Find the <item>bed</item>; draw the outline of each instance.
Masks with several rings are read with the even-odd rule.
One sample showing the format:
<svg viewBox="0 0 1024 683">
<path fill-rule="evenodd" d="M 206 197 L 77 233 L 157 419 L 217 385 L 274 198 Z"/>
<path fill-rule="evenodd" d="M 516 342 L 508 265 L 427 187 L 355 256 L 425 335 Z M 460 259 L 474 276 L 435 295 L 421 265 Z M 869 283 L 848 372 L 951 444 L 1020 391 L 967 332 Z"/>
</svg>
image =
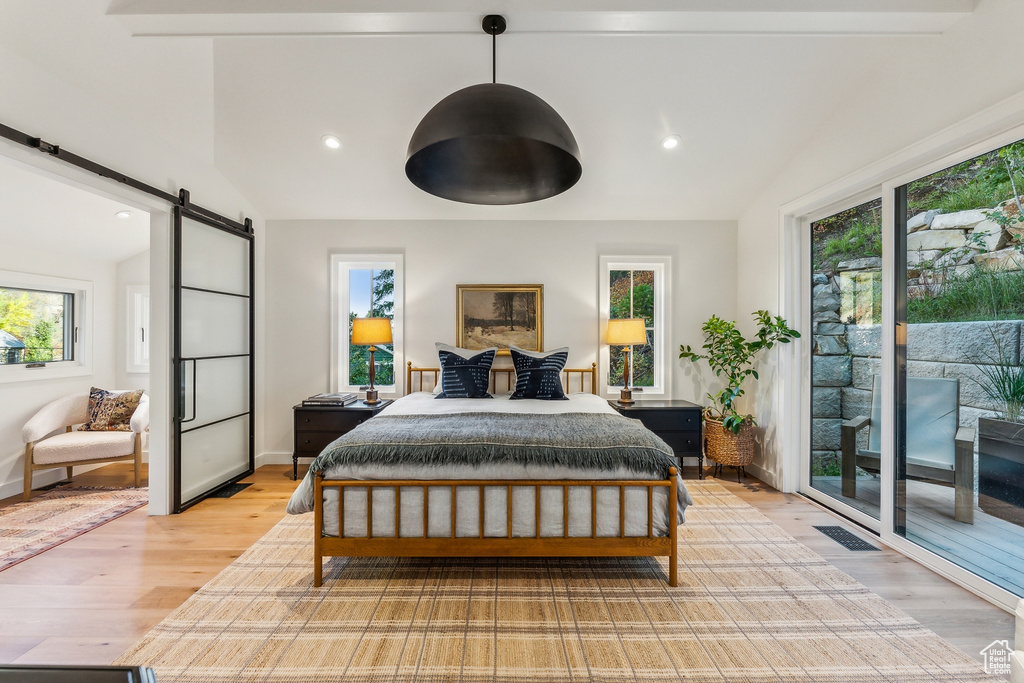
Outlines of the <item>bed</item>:
<svg viewBox="0 0 1024 683">
<path fill-rule="evenodd" d="M 321 586 L 324 556 L 486 557 L 491 556 L 668 556 L 668 584 L 677 585 L 677 529 L 691 500 L 677 473 L 672 449 L 636 421 L 621 416 L 596 394 L 597 367 L 562 370 L 569 401 L 513 401 L 499 391 L 513 383 L 512 369 L 492 369 L 490 382 L 497 387 L 494 398 L 437 400 L 431 391 L 438 380 L 439 368 L 415 368 L 407 365 L 407 395 L 332 443 L 316 458 L 288 504 L 289 514 L 314 513 L 314 586 Z"/>
</svg>

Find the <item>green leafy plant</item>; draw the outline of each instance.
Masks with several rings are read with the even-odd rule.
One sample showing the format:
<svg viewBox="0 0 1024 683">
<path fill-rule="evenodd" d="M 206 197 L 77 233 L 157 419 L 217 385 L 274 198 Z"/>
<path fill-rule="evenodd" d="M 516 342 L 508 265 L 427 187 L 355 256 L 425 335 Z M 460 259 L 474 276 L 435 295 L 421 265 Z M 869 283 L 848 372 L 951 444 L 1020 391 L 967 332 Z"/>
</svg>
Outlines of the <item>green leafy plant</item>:
<svg viewBox="0 0 1024 683">
<path fill-rule="evenodd" d="M 1018 354 L 1017 361 L 1013 362 L 1013 355 L 1005 350 L 993 331 L 989 330 L 993 342 L 994 354 L 988 353 L 982 354 L 989 363 L 973 365 L 982 375 L 981 380 L 974 380 L 981 388 L 988 398 L 999 405 L 999 418 L 1011 422 L 1024 423 L 1024 360 Z"/>
<path fill-rule="evenodd" d="M 759 325 L 754 339 L 748 340 L 737 330 L 735 321 L 727 321 L 714 315 L 701 327 L 704 334 L 703 353 L 696 352 L 688 345 L 681 345 L 679 357 L 693 361 L 705 360 L 717 376 L 724 379 L 725 387 L 716 394 L 707 394 L 715 407 L 706 409 L 705 414 L 713 419 L 720 419 L 724 427 L 737 434 L 744 424 L 756 424 L 752 415 L 741 415 L 735 408 L 735 403 L 744 393 L 742 386 L 748 376 L 758 379 L 758 374 L 753 366 L 755 356 L 761 349 L 770 349 L 777 343 L 789 343 L 791 339 L 800 337 L 799 332 L 790 328 L 784 319 L 778 316 L 773 318 L 766 310 L 760 310 L 752 314 Z"/>
</svg>

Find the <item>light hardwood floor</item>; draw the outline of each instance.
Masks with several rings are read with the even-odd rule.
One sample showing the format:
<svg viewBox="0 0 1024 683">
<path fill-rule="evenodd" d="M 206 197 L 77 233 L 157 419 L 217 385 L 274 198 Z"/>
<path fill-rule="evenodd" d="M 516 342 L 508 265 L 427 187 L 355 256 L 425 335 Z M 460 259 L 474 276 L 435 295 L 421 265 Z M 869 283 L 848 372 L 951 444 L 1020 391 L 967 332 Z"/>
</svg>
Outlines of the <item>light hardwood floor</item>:
<svg viewBox="0 0 1024 683">
<path fill-rule="evenodd" d="M 295 486 L 288 465 L 263 466 L 248 481 L 254 485 L 230 499 L 209 499 L 178 516 L 150 517 L 142 508 L 0 573 L 0 662 L 105 664 L 110 662 L 284 517 L 285 504 Z M 869 540 L 871 536 L 827 513 L 798 496 L 782 494 L 750 477 L 737 485 L 730 470 L 719 482 L 809 547 L 979 661 L 979 651 L 993 640 L 1013 637 L 1013 617 L 895 552 L 850 552 L 812 527 L 818 524 L 842 525 Z M 131 479 L 130 465 L 118 463 L 75 477 L 75 483 L 86 485 L 126 485 Z M 21 496 L 1 501 L 0 506 L 19 501 Z M 687 467 L 686 475 L 693 477 L 696 471 Z"/>
</svg>

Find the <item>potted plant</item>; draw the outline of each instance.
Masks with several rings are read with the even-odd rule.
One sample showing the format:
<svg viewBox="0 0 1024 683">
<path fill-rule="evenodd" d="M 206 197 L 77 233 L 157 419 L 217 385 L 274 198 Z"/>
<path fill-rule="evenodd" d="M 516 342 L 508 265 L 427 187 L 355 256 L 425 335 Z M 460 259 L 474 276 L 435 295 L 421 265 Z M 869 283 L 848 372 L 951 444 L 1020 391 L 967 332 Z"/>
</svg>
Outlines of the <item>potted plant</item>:
<svg viewBox="0 0 1024 683">
<path fill-rule="evenodd" d="M 704 408 L 706 455 L 717 463 L 741 468 L 750 463 L 754 455 L 754 437 L 752 428 L 757 425 L 752 415 L 739 413 L 735 406 L 736 401 L 744 394 L 743 384 L 748 377 L 759 378 L 754 366 L 755 356 L 763 349 L 770 349 L 777 343 L 788 343 L 791 339 L 800 337 L 799 332 L 790 328 L 784 319 L 778 316 L 773 318 L 766 310 L 758 310 L 753 315 L 759 325 L 755 336 L 748 341 L 736 327 L 736 323 L 714 315 L 701 327 L 704 337 L 703 352 L 696 352 L 688 345 L 681 345 L 679 357 L 693 361 L 705 360 L 716 375 L 724 380 L 725 386 L 716 394 L 707 394 L 713 405 Z"/>
<path fill-rule="evenodd" d="M 987 513 L 1019 525 L 1024 525 L 1024 359 L 1018 354 L 1007 353 L 992 332 L 996 353 L 987 357 L 988 364 L 975 364 L 981 379 L 975 380 L 989 399 L 997 405 L 997 418 L 978 418 L 979 451 L 978 474 L 979 507 Z"/>
</svg>

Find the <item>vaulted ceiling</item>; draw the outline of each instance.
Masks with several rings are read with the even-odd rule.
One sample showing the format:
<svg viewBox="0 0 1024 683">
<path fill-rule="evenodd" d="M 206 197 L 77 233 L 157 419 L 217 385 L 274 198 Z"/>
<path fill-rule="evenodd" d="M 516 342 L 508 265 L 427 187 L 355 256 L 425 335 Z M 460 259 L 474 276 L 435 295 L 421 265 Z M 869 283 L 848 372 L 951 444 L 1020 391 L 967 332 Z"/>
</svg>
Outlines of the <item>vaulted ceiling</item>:
<svg viewBox="0 0 1024 683">
<path fill-rule="evenodd" d="M 646 0 L 559 3 L 556 12 L 539 0 L 504 0 L 484 7 L 472 0 L 435 0 L 425 12 L 423 2 L 351 0 L 0 0 L 0 45 L 139 120 L 217 168 L 268 218 L 547 219 L 734 219 L 841 107 L 857 98 L 869 97 L 874 74 L 898 66 L 923 43 L 942 40 L 945 32 L 974 13 L 977 0 Z M 504 13 L 509 29 L 497 42 L 497 79 L 540 95 L 560 113 L 577 137 L 584 166 L 581 182 L 567 193 L 535 204 L 507 207 L 476 207 L 440 200 L 413 187 L 404 176 L 405 148 L 418 121 L 439 100 L 457 89 L 490 79 L 490 38 L 479 29 L 483 13 Z M 658 144 L 669 133 L 681 136 L 681 146 L 668 152 Z M 324 134 L 338 135 L 343 148 L 331 152 L 320 143 Z"/>
</svg>

